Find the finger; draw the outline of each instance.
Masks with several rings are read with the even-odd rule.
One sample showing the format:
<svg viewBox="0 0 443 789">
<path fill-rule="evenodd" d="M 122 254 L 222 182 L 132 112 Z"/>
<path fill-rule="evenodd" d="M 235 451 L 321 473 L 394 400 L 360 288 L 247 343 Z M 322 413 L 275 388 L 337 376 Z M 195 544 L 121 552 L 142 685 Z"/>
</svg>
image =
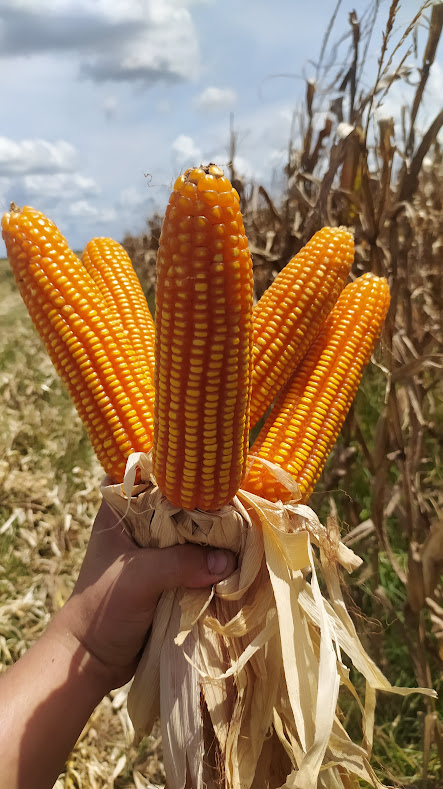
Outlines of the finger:
<svg viewBox="0 0 443 789">
<path fill-rule="evenodd" d="M 117 550 L 124 550 L 134 548 L 136 544 L 132 539 L 125 529 L 124 524 L 124 520 L 121 516 L 117 515 L 104 498 L 101 503 L 94 522 L 92 534 L 94 537 L 106 535 L 107 542 L 111 542 Z"/>
<path fill-rule="evenodd" d="M 189 588 L 201 588 L 210 586 L 229 576 L 236 568 L 236 559 L 234 554 L 230 551 L 187 544 L 158 549 L 147 549 L 140 551 L 139 560 L 144 566 L 144 571 L 159 592 L 181 586 Z"/>
<path fill-rule="evenodd" d="M 97 530 L 109 529 L 116 525 L 119 520 L 118 515 L 113 511 L 108 503 L 105 499 L 102 499 L 99 509 L 96 515 L 93 528 Z"/>
</svg>

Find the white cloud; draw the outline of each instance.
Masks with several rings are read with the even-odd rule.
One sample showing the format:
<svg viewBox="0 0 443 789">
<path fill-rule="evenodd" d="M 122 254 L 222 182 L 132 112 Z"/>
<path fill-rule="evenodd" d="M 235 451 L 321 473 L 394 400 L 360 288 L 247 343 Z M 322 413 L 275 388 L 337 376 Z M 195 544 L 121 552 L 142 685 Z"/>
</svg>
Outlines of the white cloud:
<svg viewBox="0 0 443 789">
<path fill-rule="evenodd" d="M 8 206 L 7 196 L 10 188 L 11 182 L 10 178 L 4 178 L 0 177 L 0 211 L 2 212 L 7 210 Z"/>
<path fill-rule="evenodd" d="M 190 164 L 197 165 L 201 160 L 202 152 L 191 137 L 183 134 L 181 134 L 172 142 L 172 149 L 181 164 Z"/>
<path fill-rule="evenodd" d="M 268 158 L 269 162 L 273 167 L 278 166 L 283 166 L 286 164 L 288 157 L 288 148 L 284 149 L 275 149 L 270 152 Z"/>
<path fill-rule="evenodd" d="M 231 109 L 235 104 L 238 98 L 236 92 L 230 88 L 220 88 L 213 86 L 207 86 L 194 100 L 195 106 L 202 111 L 221 111 Z"/>
<path fill-rule="evenodd" d="M 77 173 L 56 173 L 47 175 L 37 174 L 25 175 L 23 184 L 26 191 L 31 195 L 37 195 L 46 198 L 54 198 L 66 200 L 77 199 L 85 194 L 91 194 L 96 195 L 100 191 L 94 179 Z"/>
<path fill-rule="evenodd" d="M 260 170 L 252 164 L 249 160 L 244 157 L 240 155 L 236 155 L 235 160 L 235 168 L 238 173 L 243 176 L 247 179 L 254 180 L 260 179 L 262 174 Z"/>
<path fill-rule="evenodd" d="M 158 112 L 164 114 L 168 114 L 171 112 L 172 108 L 172 104 L 170 100 L 166 99 L 162 99 L 157 103 L 156 108 Z"/>
<path fill-rule="evenodd" d="M 92 3 L 87 0 L 2 0 L 2 24 L 0 28 L 0 56 L 15 56 L 57 52 L 73 53 L 79 57 L 80 72 L 95 81 L 117 81 L 138 80 L 146 84 L 162 80 L 171 82 L 196 77 L 199 65 L 198 39 L 192 18 L 185 2 L 178 3 L 174 0 L 115 0 L 111 3 L 101 0 Z"/>
<path fill-rule="evenodd" d="M 292 107 L 285 107 L 280 110 L 279 115 L 282 120 L 286 123 L 292 123 L 294 114 L 294 108 Z"/>
<path fill-rule="evenodd" d="M 175 7 L 191 7 L 195 5 L 214 6 L 217 0 L 172 0 Z"/>
<path fill-rule="evenodd" d="M 89 220 L 95 223 L 107 223 L 116 221 L 117 215 L 114 208 L 98 207 L 90 203 L 86 200 L 79 200 L 72 203 L 69 207 L 68 212 L 70 216 L 88 221 Z"/>
<path fill-rule="evenodd" d="M 38 139 L 23 140 L 18 142 L 5 137 L 0 137 L 0 175 L 5 176 L 32 173 L 49 173 L 64 172 L 72 170 L 75 164 L 77 156 L 76 149 L 69 143 L 63 140 L 53 143 L 46 140 Z"/>
<path fill-rule="evenodd" d="M 240 154 L 236 154 L 234 162 L 235 168 L 235 172 L 248 180 L 259 180 L 263 173 L 248 159 Z M 221 153 L 211 156 L 211 160 L 220 166 L 228 174 L 227 164 L 228 160 L 226 153 L 222 154 Z"/>
<path fill-rule="evenodd" d="M 117 109 L 117 99 L 113 96 L 109 96 L 104 99 L 103 104 L 103 111 L 105 116 L 108 120 L 112 118 L 115 114 Z"/>
<path fill-rule="evenodd" d="M 134 208 L 138 207 L 142 205 L 151 199 L 150 196 L 142 192 L 134 187 L 129 187 L 122 190 L 119 200 L 119 204 L 125 208 Z"/>
<path fill-rule="evenodd" d="M 0 190 L 5 191 L 8 189 L 11 184 L 11 178 L 5 177 L 0 176 Z"/>
</svg>

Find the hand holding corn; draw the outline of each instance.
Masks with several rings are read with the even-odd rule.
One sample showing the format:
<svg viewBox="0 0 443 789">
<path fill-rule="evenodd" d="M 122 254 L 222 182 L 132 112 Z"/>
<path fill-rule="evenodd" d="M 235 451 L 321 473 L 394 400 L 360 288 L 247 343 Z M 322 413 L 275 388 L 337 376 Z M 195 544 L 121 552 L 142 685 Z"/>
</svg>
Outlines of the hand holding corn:
<svg viewBox="0 0 443 789">
<path fill-rule="evenodd" d="M 98 703 L 111 689 L 124 685 L 134 674 L 160 596 L 163 592 L 181 584 L 196 588 L 210 586 L 233 572 L 236 558 L 228 551 L 211 551 L 195 545 L 177 545 L 169 548 L 140 550 L 123 530 L 107 504 L 103 502 L 95 521 L 85 558 L 72 596 L 55 616 L 42 636 L 20 660 L 0 677 L 0 785 L 9 789 L 46 789 L 54 784 L 89 717 Z"/>
</svg>

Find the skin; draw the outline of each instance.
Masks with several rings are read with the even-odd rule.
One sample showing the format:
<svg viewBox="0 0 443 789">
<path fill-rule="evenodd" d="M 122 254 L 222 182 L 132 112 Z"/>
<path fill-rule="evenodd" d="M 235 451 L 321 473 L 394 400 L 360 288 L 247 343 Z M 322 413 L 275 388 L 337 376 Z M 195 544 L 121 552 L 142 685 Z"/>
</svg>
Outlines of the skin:
<svg viewBox="0 0 443 789">
<path fill-rule="evenodd" d="M 137 547 L 117 523 L 118 519 L 103 501 L 94 524 L 90 541 L 74 592 L 63 608 L 57 613 L 40 639 L 19 661 L 0 677 L 0 785 L 12 789 L 51 789 L 86 722 L 96 706 L 109 691 L 124 684 L 133 676 L 151 625 L 157 603 L 163 591 L 180 586 L 199 588 L 210 586 L 231 574 L 235 568 L 235 557 L 229 551 L 213 550 L 193 545 L 180 545 L 163 549 L 142 549 Z"/>
</svg>

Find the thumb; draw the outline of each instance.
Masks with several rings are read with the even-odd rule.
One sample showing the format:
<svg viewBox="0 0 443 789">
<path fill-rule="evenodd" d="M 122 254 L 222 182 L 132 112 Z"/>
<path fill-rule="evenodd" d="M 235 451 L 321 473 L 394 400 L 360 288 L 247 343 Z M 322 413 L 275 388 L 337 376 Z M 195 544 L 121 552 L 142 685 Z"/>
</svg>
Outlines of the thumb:
<svg viewBox="0 0 443 789">
<path fill-rule="evenodd" d="M 152 579 L 160 592 L 173 588 L 181 586 L 194 589 L 210 586 L 229 576 L 235 570 L 237 565 L 235 555 L 230 551 L 222 549 L 217 549 L 188 544 L 184 544 L 160 549 L 150 549 L 150 553 L 155 555 L 153 565 L 154 569 Z"/>
</svg>

